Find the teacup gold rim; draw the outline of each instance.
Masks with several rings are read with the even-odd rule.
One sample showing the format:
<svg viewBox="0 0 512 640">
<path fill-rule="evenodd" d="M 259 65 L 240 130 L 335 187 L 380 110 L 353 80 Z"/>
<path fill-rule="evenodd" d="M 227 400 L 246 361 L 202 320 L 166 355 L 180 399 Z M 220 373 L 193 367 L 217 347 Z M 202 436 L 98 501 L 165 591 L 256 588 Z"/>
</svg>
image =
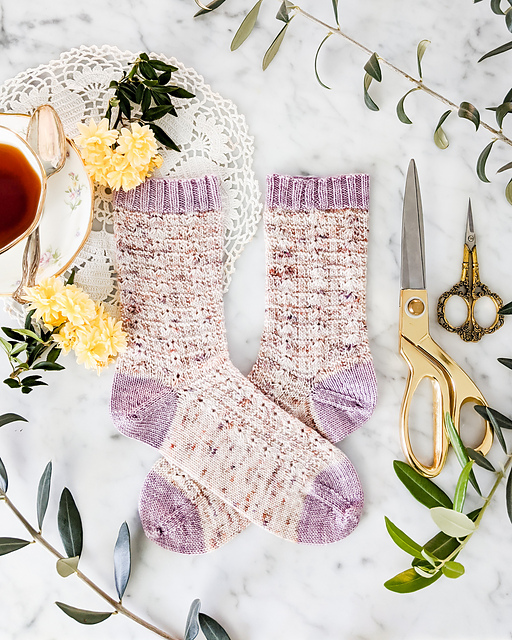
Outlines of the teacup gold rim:
<svg viewBox="0 0 512 640">
<path fill-rule="evenodd" d="M 76 251 L 65 265 L 52 276 L 56 277 L 62 275 L 70 266 L 74 261 L 76 257 L 82 250 L 91 232 L 94 216 L 94 186 L 92 180 L 85 170 L 84 166 L 84 172 L 87 177 L 91 196 L 91 205 L 89 215 L 89 219 L 86 232 L 81 243 Z M 19 117 L 30 118 L 30 115 L 25 113 L 9 112 L 0 112 L 0 116 L 15 116 Z M 72 139 L 66 137 L 67 143 L 71 146 L 78 156 L 83 164 L 83 160 L 79 150 Z M 0 292 L 0 297 L 8 297 L 12 296 L 13 291 L 7 292 Z"/>
<path fill-rule="evenodd" d="M 35 229 L 39 223 L 41 217 L 46 196 L 47 178 L 42 164 L 39 158 L 24 138 L 16 132 L 0 124 L 0 130 L 4 130 L 18 138 L 22 145 L 34 158 L 38 167 L 41 184 L 41 188 L 39 196 L 37 212 L 30 226 L 21 234 L 4 247 L 0 247 L 0 254 L 4 253 L 28 237 Z"/>
</svg>

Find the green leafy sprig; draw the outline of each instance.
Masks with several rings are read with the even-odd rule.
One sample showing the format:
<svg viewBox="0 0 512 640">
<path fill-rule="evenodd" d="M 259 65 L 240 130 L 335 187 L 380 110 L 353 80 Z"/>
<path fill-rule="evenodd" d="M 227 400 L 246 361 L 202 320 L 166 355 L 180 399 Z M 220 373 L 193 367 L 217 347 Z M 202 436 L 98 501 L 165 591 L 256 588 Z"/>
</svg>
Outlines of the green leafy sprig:
<svg viewBox="0 0 512 640">
<path fill-rule="evenodd" d="M 74 499 L 69 489 L 64 488 L 60 497 L 57 519 L 58 529 L 65 554 L 60 553 L 42 534 L 43 523 L 49 502 L 52 476 L 52 462 L 47 464 L 41 476 L 38 487 L 36 504 L 37 518 L 37 528 L 31 525 L 9 498 L 7 494 L 9 483 L 5 465 L 0 458 L 0 499 L 13 513 L 31 536 L 30 540 L 12 537 L 0 537 L 0 556 L 17 551 L 33 543 L 39 543 L 57 558 L 56 569 L 59 575 L 64 578 L 75 575 L 111 606 L 109 611 L 96 611 L 79 608 L 62 602 L 55 603 L 65 614 L 77 622 L 89 625 L 101 623 L 115 614 L 121 614 L 159 636 L 168 640 L 178 639 L 138 616 L 124 606 L 123 599 L 130 577 L 132 560 L 131 553 L 130 532 L 126 522 L 121 525 L 114 548 L 113 557 L 113 570 L 115 587 L 118 599 L 111 597 L 78 568 L 83 547 L 83 527 L 81 517 Z M 200 612 L 201 602 L 195 599 L 190 608 L 183 640 L 195 640 L 200 628 L 207 640 L 230 640 L 229 635 L 219 623 L 209 616 Z M 17 421 L 27 421 L 21 416 L 11 413 L 0 415 L 0 426 Z"/>
<path fill-rule="evenodd" d="M 53 335 L 59 332 L 61 326 L 50 329 L 46 328 L 43 323 L 34 320 L 34 310 L 30 310 L 26 315 L 23 328 L 0 327 L 6 338 L 0 336 L 0 345 L 7 356 L 12 370 L 8 378 L 2 381 L 9 387 L 15 389 L 20 389 L 22 393 L 29 394 L 36 386 L 47 386 L 40 374 L 26 375 L 29 371 L 61 371 L 65 367 L 56 362 L 62 351 L 53 339 Z M 64 284 L 68 285 L 74 283 L 75 270 L 74 268 Z"/>
<path fill-rule="evenodd" d="M 445 426 L 451 444 L 462 469 L 455 488 L 453 500 L 429 478 L 424 477 L 406 463 L 399 461 L 393 463 L 396 475 L 416 500 L 429 509 L 431 518 L 441 531 L 423 545 L 418 544 L 387 518 L 385 518 L 387 531 L 395 544 L 412 557 L 411 567 L 388 580 L 384 585 L 387 589 L 399 593 L 410 593 L 430 586 L 442 576 L 454 579 L 463 575 L 465 571 L 464 566 L 456 559 L 478 528 L 482 518 L 498 486 L 506 476 L 512 461 L 512 455 L 508 452 L 502 429 L 512 429 L 512 421 L 497 411 L 486 406 L 475 406 L 475 410 L 490 423 L 492 431 L 506 455 L 506 459 L 498 470 L 480 453 L 464 446 L 449 414 L 445 418 Z M 475 464 L 495 476 L 494 483 L 487 497 L 483 498 L 473 470 Z M 482 499 L 481 506 L 467 514 L 463 513 L 463 509 L 469 482 Z M 506 503 L 508 516 L 512 523 L 512 473 L 509 472 L 506 491 Z"/>
<path fill-rule="evenodd" d="M 42 380 L 42 376 L 38 374 L 26 375 L 29 371 L 60 371 L 65 368 L 56 362 L 62 351 L 52 337 L 61 328 L 47 329 L 40 323 L 33 320 L 33 310 L 26 315 L 24 327 L 16 329 L 7 327 L 0 328 L 7 338 L 0 337 L 0 345 L 7 356 L 12 370 L 8 378 L 3 381 L 9 388 L 20 389 L 22 393 L 28 394 L 37 386 L 44 386 L 48 384 Z"/>
<path fill-rule="evenodd" d="M 177 151 L 181 151 L 179 147 L 163 129 L 155 123 L 166 115 L 179 116 L 172 100 L 176 98 L 189 99 L 196 96 L 182 87 L 172 83 L 172 74 L 179 69 L 158 59 L 150 59 L 146 53 L 141 53 L 130 70 L 124 73 L 120 80 L 113 80 L 108 87 L 115 90 L 114 94 L 110 101 L 105 117 L 109 120 L 109 127 L 115 129 L 128 122 L 137 122 L 150 127 L 159 143 L 168 148 Z"/>
<path fill-rule="evenodd" d="M 314 58 L 314 72 L 317 80 L 325 89 L 331 89 L 320 77 L 318 62 L 320 51 L 330 37 L 336 35 L 343 38 L 370 56 L 364 66 L 363 89 L 363 99 L 366 106 L 373 111 L 379 111 L 379 107 L 368 91 L 373 81 L 382 82 L 382 66 L 389 68 L 414 85 L 399 101 L 396 108 L 397 116 L 402 123 L 411 125 L 412 121 L 405 111 L 405 99 L 412 93 L 419 91 L 426 93 L 448 107 L 440 117 L 433 135 L 434 143 L 441 149 L 446 149 L 449 145 L 448 137 L 442 126 L 448 117 L 453 113 L 472 122 L 477 130 L 480 126 L 490 132 L 494 137 L 481 153 L 476 164 L 476 172 L 478 177 L 485 182 L 490 182 L 485 173 L 485 165 L 494 144 L 497 140 L 512 147 L 512 140 L 503 133 L 502 126 L 504 117 L 512 112 L 512 89 L 507 95 L 501 104 L 490 109 L 495 111 L 497 129 L 482 120 L 478 108 L 465 100 L 458 105 L 427 86 L 423 81 L 422 62 L 429 40 L 424 39 L 417 45 L 417 61 L 418 77 L 416 78 L 385 59 L 341 30 L 338 0 L 331 0 L 335 25 L 331 25 L 317 18 L 289 0 L 281 1 L 276 19 L 285 23 L 264 55 L 262 65 L 265 70 L 274 59 L 280 49 L 292 19 L 298 14 L 326 29 L 327 33 L 320 42 Z M 263 0 L 258 0 L 246 15 L 235 34 L 231 44 L 231 50 L 235 50 L 243 44 L 256 26 Z M 494 13 L 505 16 L 506 27 L 512 32 L 512 0 L 490 0 L 491 8 Z M 215 0 L 206 6 L 199 0 L 194 1 L 202 8 L 194 16 L 207 14 L 219 8 L 226 0 Z M 512 50 L 512 41 L 484 55 L 479 61 L 507 51 Z M 505 188 L 505 196 L 512 205 L 512 179 Z M 512 161 L 500 167 L 497 173 L 512 169 Z M 502 2 L 507 2 L 509 6 L 502 10 Z"/>
</svg>

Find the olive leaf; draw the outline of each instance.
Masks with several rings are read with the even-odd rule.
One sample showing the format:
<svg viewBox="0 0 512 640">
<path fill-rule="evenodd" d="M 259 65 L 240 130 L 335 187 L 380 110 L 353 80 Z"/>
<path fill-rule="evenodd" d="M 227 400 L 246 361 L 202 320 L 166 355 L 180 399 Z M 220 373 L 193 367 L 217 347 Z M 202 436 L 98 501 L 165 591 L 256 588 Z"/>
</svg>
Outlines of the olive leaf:
<svg viewBox="0 0 512 640">
<path fill-rule="evenodd" d="M 449 145 L 449 141 L 442 127 L 443 124 L 448 117 L 451 113 L 451 110 L 447 110 L 449 111 L 444 112 L 440 118 L 434 132 L 434 141 L 437 147 L 441 149 L 446 149 Z"/>
<path fill-rule="evenodd" d="M 505 366 L 510 369 L 512 369 L 512 359 L 508 358 L 497 358 L 498 362 L 499 362 Z"/>
<path fill-rule="evenodd" d="M 66 558 L 59 558 L 56 564 L 56 568 L 59 575 L 64 578 L 69 576 L 76 572 L 78 566 L 79 560 L 79 555 L 74 557 Z"/>
<path fill-rule="evenodd" d="M 464 467 L 469 461 L 469 457 L 466 451 L 463 443 L 458 432 L 455 428 L 453 421 L 448 411 L 445 415 L 445 425 L 448 437 L 461 467 Z M 469 480 L 480 496 L 482 495 L 473 470 L 471 470 L 469 476 Z"/>
<path fill-rule="evenodd" d="M 449 536 L 442 532 L 439 532 L 424 545 L 423 549 L 427 551 L 437 558 L 443 560 L 454 553 L 460 545 L 460 541 L 453 537 Z M 480 513 L 480 509 L 477 509 L 467 514 L 472 521 L 475 521 Z"/>
<path fill-rule="evenodd" d="M 290 19 L 288 8 L 288 5 L 286 1 L 283 1 L 276 15 L 276 19 L 277 19 L 285 23 L 289 23 Z"/>
<path fill-rule="evenodd" d="M 510 7 L 506 12 L 505 15 L 505 22 L 507 27 L 510 32 L 512 32 L 512 12 Z"/>
<path fill-rule="evenodd" d="M 453 508 L 455 511 L 462 512 L 465 500 L 469 478 L 474 462 L 472 459 L 463 468 L 457 482 L 455 491 L 454 496 L 453 504 Z"/>
<path fill-rule="evenodd" d="M 424 39 L 419 42 L 417 46 L 417 61 L 418 71 L 420 79 L 423 78 L 422 74 L 422 70 L 421 63 L 426 50 L 431 41 L 427 39 Z"/>
<path fill-rule="evenodd" d="M 89 625 L 101 623 L 112 615 L 112 612 L 98 612 L 77 608 L 58 601 L 55 604 L 65 613 L 74 620 L 80 623 Z"/>
<path fill-rule="evenodd" d="M 364 70 L 374 79 L 378 82 L 381 82 L 382 78 L 382 74 L 377 54 L 374 52 L 370 58 L 364 66 Z"/>
<path fill-rule="evenodd" d="M 512 522 L 512 473 L 509 474 L 506 485 L 506 503 L 507 513 L 510 521 Z"/>
<path fill-rule="evenodd" d="M 478 158 L 476 167 L 477 175 L 481 181 L 489 183 L 490 181 L 487 177 L 485 173 L 485 166 L 491 150 L 496 140 L 493 140 L 483 149 Z"/>
<path fill-rule="evenodd" d="M 434 576 L 437 572 L 430 562 L 423 560 L 414 560 L 412 564 L 415 572 L 420 576 L 428 579 Z"/>
<path fill-rule="evenodd" d="M 497 173 L 500 173 L 510 169 L 512 169 L 512 162 L 509 162 L 504 165 L 497 170 Z M 511 311 L 507 312 L 509 313 L 512 313 L 512 306 L 511 307 Z M 511 305 L 512 305 L 512 303 L 510 303 Z"/>
<path fill-rule="evenodd" d="M 17 414 L 13 413 L 6 413 L 1 415 L 0 416 L 0 427 L 4 426 L 7 424 L 17 421 L 28 422 L 28 420 L 21 416 Z"/>
<path fill-rule="evenodd" d="M 262 0 L 258 0 L 251 10 L 248 13 L 240 25 L 231 43 L 231 51 L 238 49 L 248 37 L 251 33 L 256 23 L 262 2 Z"/>
<path fill-rule="evenodd" d="M 10 537 L 0 537 L 0 556 L 10 553 L 27 546 L 31 542 L 22 539 Z"/>
<path fill-rule="evenodd" d="M 422 558 L 422 547 L 408 536 L 385 516 L 385 522 L 388 533 L 398 547 L 410 555 L 417 558 Z"/>
<path fill-rule="evenodd" d="M 496 14 L 499 15 L 504 15 L 504 13 L 501 8 L 501 1 L 503 0 L 491 0 L 490 3 L 491 10 Z"/>
<path fill-rule="evenodd" d="M 406 463 L 395 460 L 393 466 L 396 474 L 400 480 L 409 491 L 418 501 L 429 509 L 433 507 L 440 506 L 448 508 L 452 508 L 452 502 L 446 493 L 429 479 L 421 475 Z"/>
<path fill-rule="evenodd" d="M 427 561 L 429 565 L 435 568 L 441 561 L 431 553 L 427 550 L 423 548 L 421 551 L 421 556 Z"/>
<path fill-rule="evenodd" d="M 505 189 L 505 194 L 506 198 L 510 205 L 511 203 L 512 205 L 512 180 L 510 180 L 507 185 Z"/>
<path fill-rule="evenodd" d="M 6 469 L 4 464 L 2 460 L 0 458 L 0 490 L 5 493 L 7 492 L 8 484 L 8 477 Z"/>
<path fill-rule="evenodd" d="M 470 120 L 475 126 L 475 129 L 478 130 L 480 123 L 480 115 L 478 110 L 469 102 L 464 101 L 459 104 L 458 116 L 461 118 Z"/>
<path fill-rule="evenodd" d="M 475 405 L 474 410 L 481 416 L 486 420 L 488 420 L 494 434 L 497 438 L 504 452 L 507 454 L 507 446 L 500 426 L 495 416 L 492 411 L 490 411 L 488 407 L 479 405 Z"/>
<path fill-rule="evenodd" d="M 458 562 L 448 561 L 443 565 L 442 569 L 442 573 L 448 578 L 455 579 L 460 577 L 464 574 L 465 570 L 462 564 Z"/>
<path fill-rule="evenodd" d="M 456 538 L 464 537 L 473 533 L 476 529 L 476 525 L 467 515 L 457 511 L 443 507 L 435 507 L 429 510 L 432 519 L 442 532 L 449 536 Z"/>
<path fill-rule="evenodd" d="M 125 591 L 130 577 L 131 569 L 131 558 L 130 535 L 128 526 L 125 521 L 121 526 L 119 531 L 114 550 L 114 576 L 117 593 L 120 601 L 122 600 Z"/>
<path fill-rule="evenodd" d="M 496 108 L 492 108 L 489 110 L 494 110 L 497 123 L 500 129 L 502 128 L 504 118 L 508 114 L 512 112 L 512 102 L 508 101 L 503 103 Z"/>
<path fill-rule="evenodd" d="M 330 90 L 331 88 L 324 83 L 320 78 L 318 71 L 318 59 L 319 53 L 322 47 L 329 37 L 333 35 L 330 31 L 324 38 L 321 42 L 316 52 L 314 60 L 314 69 L 316 78 L 320 85 L 325 88 Z"/>
<path fill-rule="evenodd" d="M 339 28 L 340 26 L 339 22 L 338 5 L 338 0 L 332 0 L 333 9 L 336 23 Z"/>
<path fill-rule="evenodd" d="M 481 453 L 474 450 L 470 448 L 465 448 L 468 455 L 476 464 L 482 468 L 492 472 L 496 472 L 496 470 L 490 461 L 485 458 Z"/>
<path fill-rule="evenodd" d="M 411 593 L 429 586 L 435 582 L 441 577 L 442 573 L 438 572 L 429 578 L 422 577 L 416 572 L 414 568 L 412 568 L 402 572 L 384 583 L 384 587 L 391 591 L 398 593 Z"/>
<path fill-rule="evenodd" d="M 498 311 L 499 314 L 503 316 L 508 316 L 512 315 L 512 302 L 507 302 L 507 304 L 503 305 Z M 510 166 L 505 165 L 508 169 L 512 169 L 512 162 L 508 162 Z M 501 167 L 500 171 L 498 171 L 498 174 L 501 170 L 505 171 L 504 167 Z M 512 426 L 512 419 L 510 422 Z"/>
<path fill-rule="evenodd" d="M 206 5 L 197 12 L 195 13 L 193 17 L 197 17 L 204 14 L 209 13 L 213 11 L 222 5 L 226 0 L 213 0 L 213 1 Z"/>
<path fill-rule="evenodd" d="M 72 495 L 68 489 L 64 488 L 61 495 L 58 512 L 58 530 L 67 555 L 70 557 L 80 556 L 82 551 L 83 543 L 83 534 L 81 518 Z"/>
<path fill-rule="evenodd" d="M 375 111 L 380 111 L 378 106 L 371 97 L 368 92 L 370 86 L 373 79 L 368 73 L 365 73 L 363 86 L 364 88 L 364 100 L 365 104 L 370 110 Z"/>
<path fill-rule="evenodd" d="M 293 15 L 289 22 L 285 24 L 272 43 L 266 52 L 263 59 L 262 66 L 263 70 L 266 70 L 278 52 L 290 23 Z"/>
<path fill-rule="evenodd" d="M 199 632 L 199 625 L 198 616 L 200 609 L 201 605 L 201 601 L 199 599 L 195 599 L 191 604 L 188 615 L 185 629 L 184 640 L 194 640 L 197 636 Z"/>
<path fill-rule="evenodd" d="M 51 461 L 47 463 L 39 482 L 37 496 L 37 518 L 39 530 L 41 530 L 43 522 L 47 509 L 49 498 L 52 470 L 52 463 Z"/>
<path fill-rule="evenodd" d="M 420 89 L 417 87 L 408 91 L 400 100 L 397 105 L 396 109 L 397 115 L 400 121 L 405 124 L 412 124 L 412 122 L 409 118 L 405 112 L 404 107 L 404 102 L 406 97 L 410 94 Z"/>
<path fill-rule="evenodd" d="M 201 630 L 207 640 L 230 640 L 229 636 L 222 626 L 215 620 L 209 616 L 203 613 L 199 613 L 198 618 Z"/>
</svg>

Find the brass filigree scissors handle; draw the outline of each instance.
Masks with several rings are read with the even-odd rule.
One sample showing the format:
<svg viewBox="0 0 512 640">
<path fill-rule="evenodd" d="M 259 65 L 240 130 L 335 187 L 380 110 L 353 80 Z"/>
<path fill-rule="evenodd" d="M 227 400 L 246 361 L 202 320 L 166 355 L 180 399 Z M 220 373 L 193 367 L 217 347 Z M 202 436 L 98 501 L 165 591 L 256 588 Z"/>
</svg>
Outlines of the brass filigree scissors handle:
<svg viewBox="0 0 512 640">
<path fill-rule="evenodd" d="M 463 340 L 467 342 L 478 342 L 484 335 L 493 333 L 504 324 L 504 316 L 498 312 L 504 304 L 501 297 L 492 291 L 480 281 L 476 245 L 471 206 L 469 201 L 468 213 L 461 278 L 452 288 L 441 295 L 437 305 L 437 318 L 440 325 L 448 331 L 457 334 Z M 494 322 L 489 327 L 483 327 L 476 321 L 474 312 L 477 301 L 484 297 L 490 298 L 496 307 L 496 316 Z M 455 296 L 462 298 L 467 305 L 467 318 L 460 326 L 454 326 L 448 321 L 445 311 L 448 300 Z"/>
</svg>

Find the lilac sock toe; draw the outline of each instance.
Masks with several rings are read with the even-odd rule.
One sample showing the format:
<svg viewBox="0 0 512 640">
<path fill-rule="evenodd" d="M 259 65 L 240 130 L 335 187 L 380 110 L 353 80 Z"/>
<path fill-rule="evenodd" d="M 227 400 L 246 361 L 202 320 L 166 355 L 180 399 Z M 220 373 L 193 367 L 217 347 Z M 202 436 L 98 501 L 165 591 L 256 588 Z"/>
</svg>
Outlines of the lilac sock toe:
<svg viewBox="0 0 512 640">
<path fill-rule="evenodd" d="M 349 535 L 355 528 L 359 521 L 363 506 L 364 498 L 360 483 L 353 465 L 346 459 L 329 467 L 317 476 L 306 499 L 298 528 L 298 542 L 305 544 L 325 544 L 339 541 Z"/>
<path fill-rule="evenodd" d="M 205 538 L 198 509 L 180 489 L 166 481 L 164 477 L 153 470 L 147 476 L 143 486 L 140 499 L 139 510 L 142 526 L 147 536 L 163 548 L 184 554 L 201 554 L 206 552 Z"/>
</svg>

